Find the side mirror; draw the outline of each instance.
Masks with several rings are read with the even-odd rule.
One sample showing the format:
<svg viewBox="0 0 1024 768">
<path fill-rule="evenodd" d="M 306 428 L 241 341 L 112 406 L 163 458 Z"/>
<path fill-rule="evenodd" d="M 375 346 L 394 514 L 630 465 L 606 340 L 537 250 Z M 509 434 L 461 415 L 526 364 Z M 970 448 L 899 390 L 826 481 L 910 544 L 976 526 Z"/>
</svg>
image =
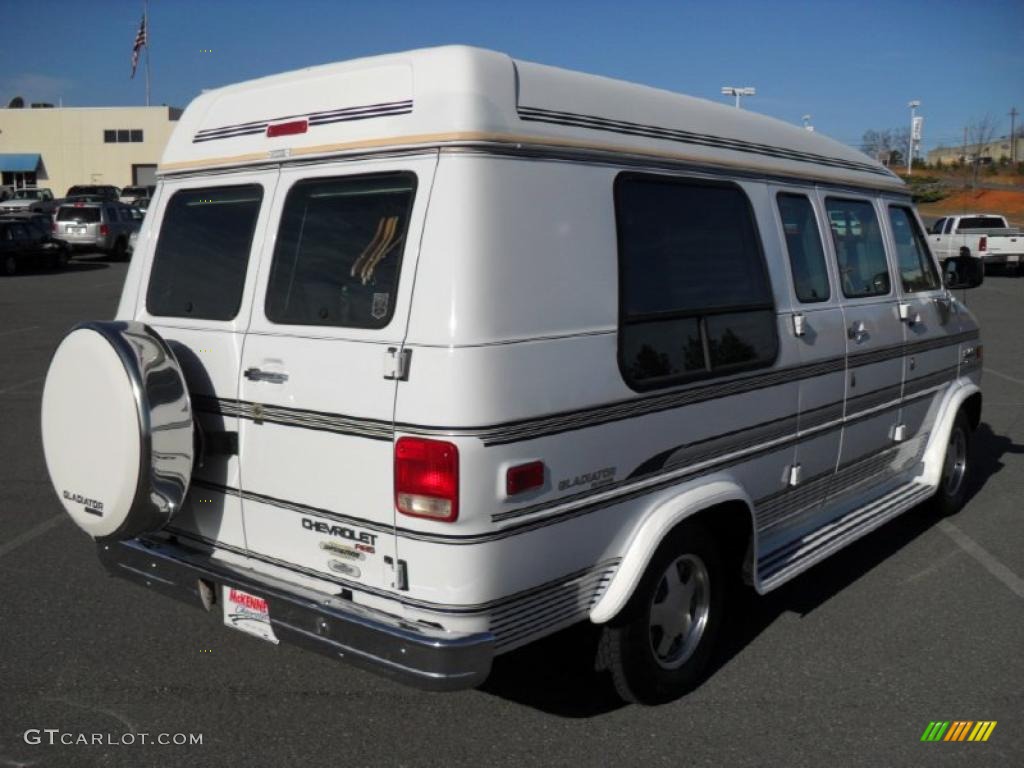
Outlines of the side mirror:
<svg viewBox="0 0 1024 768">
<path fill-rule="evenodd" d="M 984 264 L 982 259 L 967 255 L 961 255 L 947 259 L 943 265 L 943 281 L 946 288 L 953 289 L 971 289 L 980 286 L 984 279 Z"/>
</svg>

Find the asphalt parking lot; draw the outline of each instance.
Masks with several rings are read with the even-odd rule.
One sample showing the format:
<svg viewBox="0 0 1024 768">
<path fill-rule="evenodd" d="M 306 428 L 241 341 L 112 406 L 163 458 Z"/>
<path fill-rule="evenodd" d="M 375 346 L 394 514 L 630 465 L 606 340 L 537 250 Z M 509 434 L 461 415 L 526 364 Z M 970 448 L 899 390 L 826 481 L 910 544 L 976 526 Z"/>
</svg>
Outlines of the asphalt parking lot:
<svg viewBox="0 0 1024 768">
<path fill-rule="evenodd" d="M 744 599 L 709 680 L 685 699 L 657 708 L 623 706 L 615 700 L 608 680 L 587 668 L 595 633 L 583 626 L 500 660 L 491 679 L 482 690 L 451 694 L 425 694 L 294 648 L 276 648 L 222 627 L 218 618 L 106 577 L 87 538 L 65 519 L 46 474 L 38 428 L 42 383 L 51 352 L 65 331 L 78 320 L 112 317 L 127 265 L 81 256 L 63 273 L 38 272 L 0 281 L 0 766 L 554 765 L 577 766 L 826 766 L 1024 766 L 1024 278 L 992 277 L 966 298 L 982 322 L 986 369 L 983 422 L 975 441 L 976 470 L 970 503 L 959 515 L 940 522 L 915 510 L 767 597 Z M 180 746 L 26 744 L 28 729 L 55 729 L 72 734 L 202 734 L 202 745 Z M 932 720 L 998 721 L 987 743 L 921 743 L 921 734 Z"/>
</svg>

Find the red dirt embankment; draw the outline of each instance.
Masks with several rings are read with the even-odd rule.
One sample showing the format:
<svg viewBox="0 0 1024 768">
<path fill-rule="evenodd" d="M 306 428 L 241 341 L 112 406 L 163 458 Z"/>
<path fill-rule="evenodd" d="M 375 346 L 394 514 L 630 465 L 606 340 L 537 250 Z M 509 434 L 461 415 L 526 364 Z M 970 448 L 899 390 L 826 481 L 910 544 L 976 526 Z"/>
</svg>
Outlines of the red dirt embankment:
<svg viewBox="0 0 1024 768">
<path fill-rule="evenodd" d="M 918 208 L 923 215 L 940 216 L 962 212 L 980 212 L 1002 214 L 1014 225 L 1024 224 L 1024 191 L 1012 190 L 963 190 L 936 202 L 919 204 Z"/>
</svg>

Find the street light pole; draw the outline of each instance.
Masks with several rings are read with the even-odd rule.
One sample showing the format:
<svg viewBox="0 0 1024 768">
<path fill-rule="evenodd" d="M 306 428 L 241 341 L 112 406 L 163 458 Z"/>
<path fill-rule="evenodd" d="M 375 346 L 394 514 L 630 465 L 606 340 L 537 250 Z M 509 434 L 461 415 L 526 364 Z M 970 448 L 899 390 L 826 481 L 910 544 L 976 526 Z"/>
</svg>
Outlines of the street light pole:
<svg viewBox="0 0 1024 768">
<path fill-rule="evenodd" d="M 735 97 L 735 107 L 740 109 L 740 102 L 741 96 L 751 96 L 756 95 L 756 89 L 753 87 L 745 87 L 725 86 L 721 88 L 721 93 L 724 95 L 730 95 Z"/>
<path fill-rule="evenodd" d="M 920 106 L 920 100 L 913 100 L 907 103 L 911 111 L 910 131 L 908 141 L 907 170 L 908 175 L 912 175 L 912 168 L 914 141 L 915 121 L 915 109 Z"/>
</svg>

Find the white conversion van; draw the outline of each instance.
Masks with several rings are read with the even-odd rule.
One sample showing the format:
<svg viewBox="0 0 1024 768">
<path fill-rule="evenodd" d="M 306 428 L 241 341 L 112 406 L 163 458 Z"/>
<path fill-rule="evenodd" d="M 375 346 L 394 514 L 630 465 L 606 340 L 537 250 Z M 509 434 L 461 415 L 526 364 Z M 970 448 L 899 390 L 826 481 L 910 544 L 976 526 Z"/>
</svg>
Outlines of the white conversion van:
<svg viewBox="0 0 1024 768">
<path fill-rule="evenodd" d="M 110 573 L 216 611 L 226 624 L 274 643 L 295 643 L 429 689 L 459 689 L 482 683 L 494 657 L 584 619 L 604 625 L 600 656 L 625 698 L 650 703 L 678 696 L 698 681 L 729 605 L 727 584 L 735 577 L 766 593 L 890 519 L 927 499 L 946 514 L 965 502 L 972 429 L 980 422 L 982 349 L 975 320 L 949 290 L 981 282 L 972 261 L 955 259 L 941 275 L 903 183 L 878 163 L 825 136 L 729 106 L 463 47 L 443 47 L 327 65 L 205 92 L 186 109 L 167 148 L 114 321 L 78 325 L 57 347 L 45 385 L 41 426 L 50 477 L 67 512 L 95 541 Z"/>
</svg>

